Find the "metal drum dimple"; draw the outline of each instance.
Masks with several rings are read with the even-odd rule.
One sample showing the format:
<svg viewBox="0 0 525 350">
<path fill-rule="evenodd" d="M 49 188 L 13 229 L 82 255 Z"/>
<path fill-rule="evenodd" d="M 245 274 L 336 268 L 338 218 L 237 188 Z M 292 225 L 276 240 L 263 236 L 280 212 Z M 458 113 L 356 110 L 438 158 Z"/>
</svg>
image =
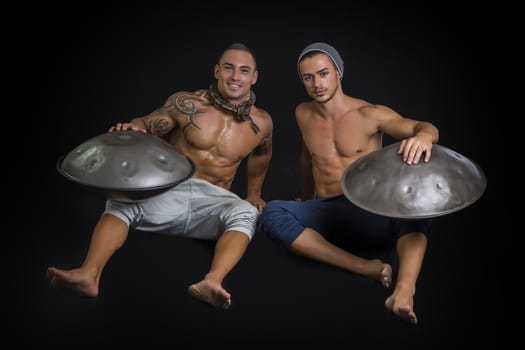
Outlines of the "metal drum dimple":
<svg viewBox="0 0 525 350">
<path fill-rule="evenodd" d="M 426 163 L 422 160 L 417 164 L 406 164 L 397 152 L 401 142 L 397 142 L 365 156 L 357 160 L 348 166 L 342 177 L 341 183 L 344 194 L 352 202 L 363 209 L 378 214 L 395 218 L 410 219 L 419 219 L 440 216 L 460 210 L 470 205 L 479 199 L 485 191 L 487 183 L 486 177 L 483 171 L 475 162 L 448 148 L 437 144 L 433 145 L 430 162 Z"/>
<path fill-rule="evenodd" d="M 123 201 L 132 201 L 152 196 L 176 185 L 192 176 L 194 172 L 194 166 L 190 159 L 180 153 L 170 144 L 164 140 L 154 135 L 133 131 L 116 131 L 99 135 L 88 140 L 76 147 L 64 157 L 60 158 L 57 163 L 57 169 L 65 177 L 74 182 L 103 192 L 107 198 Z"/>
</svg>

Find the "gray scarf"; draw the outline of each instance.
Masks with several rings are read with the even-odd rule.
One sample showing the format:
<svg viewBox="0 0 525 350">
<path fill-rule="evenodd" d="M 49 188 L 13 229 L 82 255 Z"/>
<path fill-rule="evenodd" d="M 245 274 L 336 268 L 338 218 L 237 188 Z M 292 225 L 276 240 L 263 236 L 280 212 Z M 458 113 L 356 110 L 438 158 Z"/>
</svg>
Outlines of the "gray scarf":
<svg viewBox="0 0 525 350">
<path fill-rule="evenodd" d="M 233 113 L 236 120 L 241 121 L 248 121 L 252 129 L 257 134 L 260 130 L 259 128 L 249 115 L 251 106 L 255 103 L 255 95 L 253 91 L 250 91 L 250 96 L 248 100 L 238 105 L 231 104 L 221 95 L 217 88 L 217 82 L 211 84 L 208 90 L 208 94 L 214 106 L 216 106 Z"/>
</svg>

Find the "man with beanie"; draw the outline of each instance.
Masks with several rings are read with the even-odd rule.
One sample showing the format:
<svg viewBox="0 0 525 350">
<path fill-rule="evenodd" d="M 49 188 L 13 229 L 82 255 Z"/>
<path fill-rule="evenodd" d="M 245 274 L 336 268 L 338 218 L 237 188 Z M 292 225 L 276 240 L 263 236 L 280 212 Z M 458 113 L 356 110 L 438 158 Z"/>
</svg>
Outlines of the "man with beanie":
<svg viewBox="0 0 525 350">
<path fill-rule="evenodd" d="M 426 250 L 429 220 L 398 220 L 371 213 L 355 206 L 344 196 L 341 186 L 342 174 L 352 162 L 374 151 L 381 149 L 383 133 L 401 140 L 398 153 L 407 164 L 430 161 L 432 145 L 438 142 L 438 129 L 430 123 L 405 118 L 388 107 L 371 103 L 345 94 L 342 87 L 344 62 L 335 48 L 323 42 L 317 42 L 307 46 L 299 55 L 297 63 L 299 77 L 312 100 L 298 104 L 295 110 L 295 116 L 303 141 L 300 163 L 302 179 L 302 195 L 299 201 L 276 200 L 268 202 L 259 219 L 259 229 L 273 240 L 295 253 L 376 280 L 385 288 L 390 287 L 392 280 L 392 266 L 379 259 L 366 259 L 349 252 L 334 243 L 342 240 L 377 245 L 396 242 L 399 264 L 396 284 L 392 293 L 385 301 L 385 306 L 402 319 L 412 324 L 417 323 L 413 299 L 419 274 Z"/>
</svg>

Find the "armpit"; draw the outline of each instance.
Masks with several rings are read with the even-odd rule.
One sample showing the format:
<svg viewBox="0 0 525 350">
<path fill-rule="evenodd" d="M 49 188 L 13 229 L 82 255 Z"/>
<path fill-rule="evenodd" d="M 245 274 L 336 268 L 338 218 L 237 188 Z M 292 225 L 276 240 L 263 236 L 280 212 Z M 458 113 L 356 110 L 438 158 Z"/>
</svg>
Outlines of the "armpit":
<svg viewBox="0 0 525 350">
<path fill-rule="evenodd" d="M 272 141 L 271 137 L 267 137 L 269 138 L 265 138 L 258 146 L 256 146 L 252 152 L 252 154 L 257 155 L 262 155 L 267 153 L 271 150 L 272 146 Z"/>
</svg>

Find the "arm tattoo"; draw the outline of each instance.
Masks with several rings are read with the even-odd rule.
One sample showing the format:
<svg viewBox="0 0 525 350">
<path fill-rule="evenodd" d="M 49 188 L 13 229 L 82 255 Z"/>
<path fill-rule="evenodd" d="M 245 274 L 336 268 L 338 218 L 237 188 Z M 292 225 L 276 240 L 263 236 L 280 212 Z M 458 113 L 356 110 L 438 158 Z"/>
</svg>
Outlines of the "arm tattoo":
<svg viewBox="0 0 525 350">
<path fill-rule="evenodd" d="M 272 141 L 271 136 L 266 138 L 265 138 L 262 143 L 261 143 L 257 146 L 256 146 L 252 152 L 252 154 L 258 156 L 266 154 L 270 150 L 272 145 Z"/>
<path fill-rule="evenodd" d="M 170 100 L 170 105 L 168 110 L 170 114 L 176 111 L 176 114 L 186 116 L 187 120 L 182 128 L 184 133 L 188 126 L 192 126 L 199 129 L 195 119 L 198 115 L 204 113 L 202 110 L 199 110 L 198 106 L 206 106 L 210 104 L 207 101 L 203 99 L 203 92 L 204 90 L 200 90 L 195 93 L 178 93 L 173 96 Z"/>
<path fill-rule="evenodd" d="M 167 134 L 169 130 L 169 126 L 168 121 L 165 117 L 162 116 L 162 111 L 158 109 L 152 113 L 160 116 L 158 117 L 148 121 L 147 124 L 143 119 L 143 124 L 144 122 L 145 126 L 149 132 L 155 135 L 163 136 Z"/>
</svg>

